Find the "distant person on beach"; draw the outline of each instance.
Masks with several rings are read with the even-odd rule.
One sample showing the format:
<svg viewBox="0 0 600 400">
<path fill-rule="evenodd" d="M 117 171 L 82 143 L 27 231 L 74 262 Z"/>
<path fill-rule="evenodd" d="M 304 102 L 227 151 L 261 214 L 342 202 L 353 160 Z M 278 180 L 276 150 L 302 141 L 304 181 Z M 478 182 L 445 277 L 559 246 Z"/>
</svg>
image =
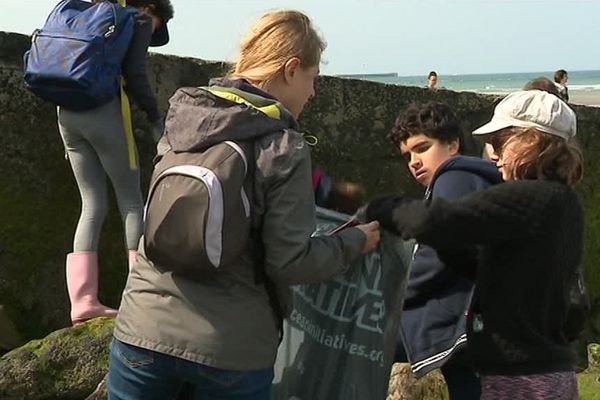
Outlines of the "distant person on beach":
<svg viewBox="0 0 600 400">
<path fill-rule="evenodd" d="M 142 233 L 143 219 L 143 204 L 135 143 L 130 143 L 125 131 L 119 93 L 115 92 L 113 101 L 94 109 L 83 111 L 75 111 L 60 107 L 58 114 L 59 129 L 78 186 L 82 201 L 81 213 L 75 232 L 73 252 L 66 256 L 66 278 L 71 307 L 70 317 L 73 325 L 98 316 L 116 316 L 117 310 L 102 305 L 98 299 L 98 248 L 101 230 L 108 209 L 107 188 L 107 175 L 112 183 L 123 222 L 130 266 L 134 262 L 139 239 Z M 134 17 L 134 32 L 122 65 L 122 74 L 126 81 L 126 91 L 145 113 L 153 128 L 153 136 L 156 141 L 162 134 L 163 121 L 147 76 L 146 58 L 148 46 L 161 46 L 169 42 L 167 23 L 173 16 L 173 9 L 170 0 L 128 0 L 127 5 L 138 9 Z"/>
<path fill-rule="evenodd" d="M 438 76 L 436 72 L 435 71 L 431 71 L 428 75 L 428 86 L 427 84 L 428 89 L 433 90 L 437 90 L 438 78 Z"/>
<path fill-rule="evenodd" d="M 470 245 L 480 246 L 475 292 L 467 317 L 467 332 L 469 354 L 482 378 L 482 400 L 536 399 L 576 400 L 578 396 L 577 381 L 574 369 L 575 358 L 564 330 L 570 303 L 570 288 L 582 260 L 583 244 L 583 211 L 580 198 L 572 188 L 583 175 L 583 155 L 574 140 L 576 132 L 576 115 L 564 101 L 545 91 L 529 90 L 511 93 L 497 105 L 491 121 L 473 132 L 492 145 L 495 152 L 493 159 L 506 182 L 454 200 L 440 198 L 427 202 L 411 201 L 399 196 L 380 197 L 367 206 L 366 213 L 369 220 L 378 220 L 383 226 L 406 239 L 413 238 L 440 251 L 448 251 Z"/>
<path fill-rule="evenodd" d="M 450 260 L 429 246 L 417 243 L 414 250 L 402 316 L 396 361 L 401 362 L 407 357 L 416 376 L 420 377 L 440 367 L 452 400 L 479 400 L 481 393 L 481 382 L 467 356 L 466 313 L 469 307 L 474 288 L 477 260 L 475 247 L 467 247 L 455 252 Z M 433 201 L 438 198 L 456 199 L 502 181 L 501 175 L 493 163 L 479 158 L 462 156 L 463 139 L 457 117 L 445 103 L 431 102 L 423 104 L 413 104 L 399 115 L 392 130 L 391 139 L 406 160 L 409 169 L 414 178 L 426 188 L 425 201 Z"/>
<path fill-rule="evenodd" d="M 560 69 L 555 72 L 554 77 L 554 82 L 558 89 L 559 94 L 562 99 L 567 102 L 569 101 L 568 86 L 567 88 L 568 76 L 567 71 Z"/>
<path fill-rule="evenodd" d="M 244 159 L 249 170 L 246 219 L 239 224 L 253 222 L 251 231 L 242 238 L 241 254 L 218 270 L 204 260 L 194 259 L 187 262 L 193 270 L 178 270 L 176 265 L 157 261 L 148 254 L 145 234 L 141 240 L 136 264 L 129 275 L 116 322 L 110 358 L 108 388 L 110 400 L 174 398 L 185 383 L 193 385 L 194 399 L 270 400 L 273 368 L 282 331 L 282 319 L 291 311 L 292 285 L 325 281 L 346 271 L 351 262 L 376 248 L 379 241 L 378 222 L 351 227 L 331 236 L 312 237 L 316 222 L 309 146 L 300 132 L 297 120 L 308 100 L 315 95 L 314 85 L 325 44 L 306 15 L 296 11 L 280 11 L 265 14 L 253 25 L 241 44 L 239 57 L 228 77 L 212 80 L 208 87 L 180 88 L 172 98 L 165 133 L 170 146 L 157 166 L 180 155 L 191 157 L 214 146 L 229 147 Z M 199 238 L 193 231 L 201 221 L 179 221 L 184 234 Z M 220 229 L 229 207 L 220 207 L 210 216 Z M 218 232 L 206 239 L 212 251 L 222 250 Z M 162 185 L 161 199 L 177 194 Z M 152 214 L 153 202 L 150 198 L 147 215 Z M 187 251 L 188 243 L 175 243 Z M 207 181 L 211 175 L 205 170 Z"/>
</svg>

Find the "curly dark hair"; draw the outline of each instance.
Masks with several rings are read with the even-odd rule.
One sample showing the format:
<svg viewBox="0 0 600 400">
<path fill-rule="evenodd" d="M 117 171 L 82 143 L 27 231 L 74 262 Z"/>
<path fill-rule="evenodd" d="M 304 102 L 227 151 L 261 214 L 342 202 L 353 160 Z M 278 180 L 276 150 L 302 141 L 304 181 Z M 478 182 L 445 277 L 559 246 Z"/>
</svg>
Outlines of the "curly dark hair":
<svg viewBox="0 0 600 400">
<path fill-rule="evenodd" d="M 399 114 L 391 131 L 390 138 L 396 147 L 400 147 L 401 143 L 406 141 L 409 137 L 420 134 L 438 140 L 443 143 L 449 143 L 455 140 L 459 140 L 459 152 L 461 152 L 463 147 L 463 138 L 457 118 L 448 105 L 440 102 L 431 101 L 426 103 L 413 103 Z"/>
</svg>

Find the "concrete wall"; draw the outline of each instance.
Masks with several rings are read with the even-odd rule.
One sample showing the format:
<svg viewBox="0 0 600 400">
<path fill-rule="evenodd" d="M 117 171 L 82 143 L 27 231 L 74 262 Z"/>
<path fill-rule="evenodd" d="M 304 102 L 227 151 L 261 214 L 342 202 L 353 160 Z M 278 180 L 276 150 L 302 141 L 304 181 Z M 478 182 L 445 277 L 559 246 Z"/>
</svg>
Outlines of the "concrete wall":
<svg viewBox="0 0 600 400">
<path fill-rule="evenodd" d="M 29 45 L 29 38 L 23 35 L 0 32 L 0 299 L 24 339 L 40 337 L 51 331 L 69 324 L 67 296 L 64 273 L 64 258 L 71 248 L 74 229 L 80 210 L 80 200 L 69 165 L 65 159 L 61 141 L 57 130 L 55 108 L 29 93 L 22 85 L 22 55 Z M 465 133 L 490 119 L 496 97 L 448 91 L 431 92 L 421 88 L 395 86 L 357 80 L 321 77 L 317 85 L 317 95 L 310 103 L 300 121 L 304 131 L 318 138 L 318 144 L 313 147 L 313 160 L 334 176 L 362 183 L 370 195 L 401 190 L 419 197 L 422 191 L 411 179 L 402 160 L 387 137 L 397 113 L 413 101 L 437 100 L 447 102 L 458 115 Z M 587 282 L 595 300 L 595 327 L 588 334 L 598 339 L 600 329 L 600 269 L 595 265 L 600 258 L 600 190 L 598 184 L 600 164 L 597 157 L 600 153 L 600 109 L 576 106 L 579 122 L 579 137 L 585 149 L 586 163 L 586 178 L 579 188 L 585 202 L 587 214 L 586 249 L 585 265 Z M 210 77 L 222 75 L 228 67 L 223 63 L 153 54 L 150 58 L 151 80 L 162 109 L 166 111 L 169 97 L 177 87 L 205 85 Z M 108 305 L 117 306 L 127 273 L 127 269 L 120 218 L 112 200 L 112 210 L 105 224 L 101 244 L 101 298 Z M 141 113 L 135 113 L 135 130 L 142 162 L 142 178 L 146 188 L 154 149 L 144 132 L 148 127 Z M 468 152 L 476 153 L 479 145 L 470 140 L 467 144 Z"/>
</svg>

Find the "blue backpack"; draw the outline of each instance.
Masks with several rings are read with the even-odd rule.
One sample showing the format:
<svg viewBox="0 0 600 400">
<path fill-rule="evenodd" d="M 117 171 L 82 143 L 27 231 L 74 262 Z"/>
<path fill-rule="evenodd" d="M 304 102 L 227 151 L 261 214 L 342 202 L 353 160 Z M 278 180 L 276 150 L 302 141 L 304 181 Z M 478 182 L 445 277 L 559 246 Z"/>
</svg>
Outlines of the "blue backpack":
<svg viewBox="0 0 600 400">
<path fill-rule="evenodd" d="M 107 1 L 94 4 L 83 0 L 62 0 L 49 15 L 43 28 L 33 32 L 31 49 L 24 54 L 24 77 L 26 87 L 38 96 L 64 108 L 78 111 L 91 109 L 107 103 L 116 97 L 119 92 L 121 73 L 121 64 L 126 54 L 134 29 L 134 8 L 126 7 Z"/>
</svg>

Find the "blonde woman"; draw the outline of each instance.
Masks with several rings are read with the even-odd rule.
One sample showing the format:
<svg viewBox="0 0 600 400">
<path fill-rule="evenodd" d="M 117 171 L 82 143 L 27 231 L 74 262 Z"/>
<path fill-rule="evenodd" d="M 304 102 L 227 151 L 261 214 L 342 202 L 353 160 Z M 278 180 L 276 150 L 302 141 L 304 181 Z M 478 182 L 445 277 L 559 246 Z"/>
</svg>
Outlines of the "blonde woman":
<svg viewBox="0 0 600 400">
<path fill-rule="evenodd" d="M 578 398 L 573 355 L 564 331 L 569 305 L 569 291 L 581 261 L 583 245 L 583 212 L 579 198 L 572 188 L 582 177 L 582 155 L 573 144 L 576 128 L 576 116 L 567 104 L 552 94 L 537 89 L 511 93 L 497 105 L 491 122 L 474 131 L 493 147 L 492 157 L 506 182 L 456 200 L 436 199 L 427 203 L 388 197 L 371 202 L 367 208 L 367 216 L 406 238 L 414 238 L 443 252 L 470 245 L 481 245 L 474 296 L 467 315 L 468 354 L 482 378 L 482 400 L 528 399 L 533 400 L 574 400 Z"/>
<path fill-rule="evenodd" d="M 254 143 L 254 182 L 253 211 L 261 220 L 262 229 L 260 233 L 264 254 L 262 269 L 276 288 L 277 298 L 284 315 L 289 310 L 291 295 L 289 285 L 322 281 L 345 271 L 348 262 L 373 249 L 379 241 L 378 223 L 360 225 L 329 237 L 311 238 L 315 220 L 315 213 L 309 149 L 300 133 L 296 120 L 307 102 L 315 93 L 314 82 L 319 73 L 320 56 L 325 46 L 306 15 L 293 11 L 268 13 L 259 19 L 243 42 L 235 69 L 229 77 L 212 82 L 208 88 L 188 88 L 180 90 L 172 99 L 166 130 L 167 139 L 173 151 L 194 151 L 225 140 L 250 141 Z M 173 399 L 185 382 L 194 385 L 194 399 L 270 399 L 274 363 L 279 342 L 279 323 L 265 286 L 255 281 L 253 256 L 249 250 L 230 266 L 204 280 L 194 280 L 158 269 L 140 245 L 137 262 L 129 277 L 117 319 L 112 348 L 108 383 L 110 399 Z"/>
</svg>

